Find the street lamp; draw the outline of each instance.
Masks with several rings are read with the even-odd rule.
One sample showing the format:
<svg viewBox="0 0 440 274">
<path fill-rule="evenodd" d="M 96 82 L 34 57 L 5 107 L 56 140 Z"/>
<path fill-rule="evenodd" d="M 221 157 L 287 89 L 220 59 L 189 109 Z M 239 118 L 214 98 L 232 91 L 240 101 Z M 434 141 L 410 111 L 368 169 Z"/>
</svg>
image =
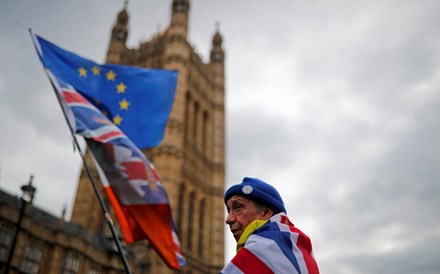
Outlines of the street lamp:
<svg viewBox="0 0 440 274">
<path fill-rule="evenodd" d="M 22 192 L 22 196 L 20 198 L 21 202 L 21 206 L 18 220 L 16 225 L 16 229 L 12 242 L 5 267 L 4 274 L 8 274 L 9 272 L 10 267 L 16 244 L 22 221 L 22 220 L 24 216 L 25 210 L 28 203 L 32 203 L 36 189 L 32 184 L 33 179 L 34 175 L 31 175 L 28 184 L 21 187 Z"/>
</svg>

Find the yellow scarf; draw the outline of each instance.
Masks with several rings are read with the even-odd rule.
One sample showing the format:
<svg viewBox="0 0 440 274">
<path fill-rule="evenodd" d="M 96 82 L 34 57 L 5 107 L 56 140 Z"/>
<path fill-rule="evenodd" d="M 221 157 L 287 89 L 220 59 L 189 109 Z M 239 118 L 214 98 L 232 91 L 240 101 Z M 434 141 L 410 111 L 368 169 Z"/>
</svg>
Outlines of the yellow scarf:
<svg viewBox="0 0 440 274">
<path fill-rule="evenodd" d="M 268 220 L 256 220 L 254 221 L 248 225 L 242 234 L 238 242 L 237 243 L 236 251 L 238 252 L 241 248 L 243 248 L 249 236 L 257 229 L 264 225 Z"/>
</svg>

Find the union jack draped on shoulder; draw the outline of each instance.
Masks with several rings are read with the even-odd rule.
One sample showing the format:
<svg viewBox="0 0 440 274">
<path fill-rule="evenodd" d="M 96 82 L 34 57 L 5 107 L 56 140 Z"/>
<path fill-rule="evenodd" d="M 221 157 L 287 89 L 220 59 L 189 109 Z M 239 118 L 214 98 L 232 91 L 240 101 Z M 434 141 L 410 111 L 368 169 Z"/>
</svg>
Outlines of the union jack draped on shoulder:
<svg viewBox="0 0 440 274">
<path fill-rule="evenodd" d="M 285 213 L 280 213 L 275 215 L 264 225 L 256 230 L 249 237 L 245 245 L 225 267 L 221 272 L 225 274 L 254 273 L 264 274 L 269 273 L 319 274 L 319 270 L 313 254 L 310 238 L 292 224 Z"/>
</svg>

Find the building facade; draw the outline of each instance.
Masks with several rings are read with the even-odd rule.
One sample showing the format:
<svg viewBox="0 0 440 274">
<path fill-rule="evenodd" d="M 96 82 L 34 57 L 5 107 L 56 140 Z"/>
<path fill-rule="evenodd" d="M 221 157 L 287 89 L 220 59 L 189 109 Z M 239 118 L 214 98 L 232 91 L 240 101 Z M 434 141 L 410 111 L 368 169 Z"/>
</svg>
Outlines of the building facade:
<svg viewBox="0 0 440 274">
<path fill-rule="evenodd" d="M 64 212 L 60 219 L 30 204 L 23 211 L 23 216 L 9 269 L 9 274 L 94 274 L 126 274 L 119 256 L 112 242 L 108 239 L 92 233 L 80 225 L 65 221 Z M 13 238 L 17 228 L 17 222 L 21 213 L 22 204 L 21 199 L 0 190 L 0 272 L 4 273 L 9 253 L 11 249 Z M 146 273 L 140 271 L 139 266 L 133 253 L 127 253 L 133 273 Z"/>
<path fill-rule="evenodd" d="M 174 103 L 162 143 L 157 147 L 143 151 L 154 165 L 168 194 L 175 223 L 187 265 L 179 271 L 169 270 L 145 240 L 125 247 L 128 262 L 133 273 L 218 273 L 224 265 L 224 212 L 223 197 L 225 181 L 225 57 L 221 36 L 217 29 L 212 38 L 209 62 L 204 62 L 188 40 L 189 0 L 172 0 L 170 25 L 137 48 L 128 48 L 126 44 L 129 31 L 128 25 L 129 17 L 126 5 L 118 14 L 111 33 L 106 62 L 148 68 L 177 70 L 179 74 Z M 86 173 L 83 169 L 79 180 L 70 222 L 58 218 L 30 205 L 25 212 L 12 263 L 11 273 L 54 274 L 118 274 L 125 273 L 105 219 Z M 20 200 L 0 190 L 0 270 L 3 270 L 20 210 Z M 98 178 L 92 159 L 85 157 L 92 168 L 92 173 Z M 117 219 L 113 219 L 118 229 Z"/>
</svg>

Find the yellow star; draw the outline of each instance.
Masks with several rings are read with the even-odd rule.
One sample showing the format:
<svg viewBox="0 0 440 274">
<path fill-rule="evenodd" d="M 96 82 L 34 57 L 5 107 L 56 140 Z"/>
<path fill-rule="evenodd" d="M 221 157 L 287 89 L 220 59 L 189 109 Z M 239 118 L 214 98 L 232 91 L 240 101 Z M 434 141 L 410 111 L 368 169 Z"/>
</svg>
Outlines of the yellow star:
<svg viewBox="0 0 440 274">
<path fill-rule="evenodd" d="M 94 65 L 92 69 L 93 75 L 100 75 L 100 68 L 95 65 L 95 67 Z"/>
<path fill-rule="evenodd" d="M 116 74 L 111 70 L 106 74 L 107 80 L 115 81 Z"/>
<path fill-rule="evenodd" d="M 117 88 L 117 93 L 125 93 L 126 86 L 125 86 L 123 82 L 120 83 L 120 84 L 116 86 Z"/>
<path fill-rule="evenodd" d="M 128 105 L 129 107 L 130 103 L 124 99 L 123 100 L 119 102 L 120 109 L 123 110 L 128 110 Z"/>
<path fill-rule="evenodd" d="M 87 77 L 87 70 L 85 68 L 81 67 L 77 70 L 79 71 L 79 76 L 82 77 Z"/>
<path fill-rule="evenodd" d="M 119 125 L 120 125 L 123 119 L 118 115 L 116 115 L 113 119 L 114 124 Z"/>
</svg>

